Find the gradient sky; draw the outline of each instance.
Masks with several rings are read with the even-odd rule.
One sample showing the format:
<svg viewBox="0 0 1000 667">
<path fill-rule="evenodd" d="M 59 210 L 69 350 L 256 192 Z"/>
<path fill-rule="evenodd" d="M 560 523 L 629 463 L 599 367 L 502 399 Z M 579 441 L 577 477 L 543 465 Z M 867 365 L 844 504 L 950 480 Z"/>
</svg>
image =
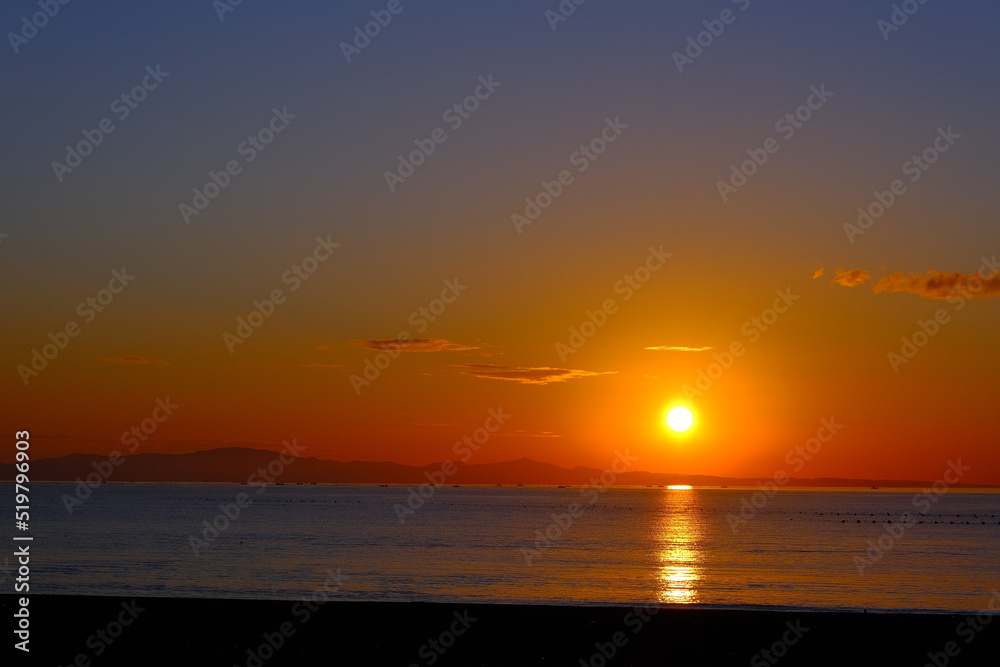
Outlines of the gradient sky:
<svg viewBox="0 0 1000 667">
<path fill-rule="evenodd" d="M 619 449 L 630 448 L 640 470 L 769 477 L 831 417 L 844 426 L 796 476 L 938 479 L 956 458 L 973 467 L 963 481 L 1000 484 L 997 412 L 1000 312 L 995 283 L 952 303 L 919 278 L 945 272 L 958 290 L 1000 250 L 996 186 L 1000 107 L 1000 6 L 986 0 L 925 4 L 886 40 L 877 23 L 893 14 L 890 2 L 587 2 L 553 31 L 544 13 L 558 2 L 411 2 L 348 64 L 340 48 L 383 2 L 245 2 L 222 17 L 205 1 L 180 3 L 69 3 L 14 52 L 9 36 L 0 63 L 5 97 L 0 286 L 6 316 L 2 339 L 3 432 L 31 429 L 35 456 L 109 452 L 167 396 L 179 406 L 141 450 L 177 453 L 242 442 L 275 449 L 294 436 L 311 456 L 424 464 L 449 458 L 454 441 L 482 426 L 490 408 L 502 407 L 512 417 L 469 463 L 529 457 L 558 465 L 608 467 Z M 377 343 L 405 332 L 430 341 L 412 346 L 357 395 L 350 379 L 378 356 Z M 390 192 L 383 174 L 440 126 L 449 137 L 406 182 Z M 177 207 L 234 158 L 243 169 L 204 211 L 186 224 Z M 716 184 L 771 136 L 781 147 L 739 191 L 722 201 Z M 288 299 L 231 354 L 222 336 L 275 288 Z M 575 180 L 538 219 L 518 233 L 510 218 L 566 168 Z M 51 166 L 107 116 L 116 128 L 60 183 Z M 562 360 L 555 346 L 609 297 L 618 309 L 580 349 Z M 850 242 L 844 228 L 897 178 L 907 189 L 874 225 Z M 736 19 L 681 73 L 672 57 L 727 8 Z M 79 334 L 26 385 L 18 370 L 72 319 Z M 90 323 L 76 309 L 123 267 L 136 278 Z M 629 126 L 583 174 L 570 155 L 600 134 L 608 117 Z M 296 116 L 251 163 L 237 151 L 241 142 L 267 125 L 276 107 Z M 776 121 L 806 102 L 814 85 L 834 95 L 788 140 L 775 130 Z M 441 116 L 491 75 L 501 86 L 455 131 Z M 912 359 L 894 369 L 888 357 L 942 308 L 949 320 Z M 933 143 L 941 127 L 961 137 L 914 183 L 902 165 Z M 341 244 L 294 292 L 282 274 L 313 251 L 319 237 Z M 672 255 L 628 301 L 614 285 L 660 247 Z M 122 121 L 110 106 L 158 65 L 168 76 Z M 747 350 L 701 396 L 683 392 L 736 340 Z M 467 288 L 422 332 L 409 319 L 455 278 Z M 779 289 L 799 299 L 753 342 L 743 327 L 773 304 Z M 679 401 L 692 405 L 699 421 L 681 437 L 662 428 L 662 412 Z M 38 5 L 18 0 L 0 9 L 3 32 L 17 31 Z M 702 351 L 646 350 L 656 346 L 714 348 Z"/>
</svg>

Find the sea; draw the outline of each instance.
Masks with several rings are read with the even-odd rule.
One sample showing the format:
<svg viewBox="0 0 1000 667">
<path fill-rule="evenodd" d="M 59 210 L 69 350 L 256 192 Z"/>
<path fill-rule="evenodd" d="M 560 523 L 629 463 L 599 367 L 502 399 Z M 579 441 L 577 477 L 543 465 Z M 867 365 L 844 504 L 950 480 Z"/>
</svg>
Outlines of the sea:
<svg viewBox="0 0 1000 667">
<path fill-rule="evenodd" d="M 622 487 L 281 485 L 106 483 L 81 500 L 75 483 L 35 483 L 31 496 L 31 592 L 46 594 L 274 599 L 302 599 L 563 605 L 690 605 L 744 609 L 856 610 L 910 612 L 972 612 L 986 609 L 1000 587 L 1000 494 L 940 489 L 781 489 L 769 494 L 758 488 L 630 488 Z M 13 576 L 7 560 L 3 577 Z"/>
</svg>

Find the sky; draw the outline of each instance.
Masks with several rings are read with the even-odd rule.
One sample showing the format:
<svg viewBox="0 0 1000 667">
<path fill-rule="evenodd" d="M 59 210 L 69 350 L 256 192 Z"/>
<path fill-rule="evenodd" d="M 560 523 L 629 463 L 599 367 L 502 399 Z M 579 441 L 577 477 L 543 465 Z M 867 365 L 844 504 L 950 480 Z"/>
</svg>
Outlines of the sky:
<svg viewBox="0 0 1000 667">
<path fill-rule="evenodd" d="M 30 430 L 35 457 L 120 451 L 129 432 L 139 428 L 141 452 L 179 453 L 237 444 L 277 450 L 293 438 L 316 458 L 427 464 L 455 457 L 455 443 L 495 426 L 468 464 L 531 458 L 556 465 L 606 468 L 627 448 L 638 470 L 716 475 L 940 480 L 953 460 L 971 468 L 962 481 L 1000 484 L 996 399 L 1000 232 L 996 221 L 1000 102 L 1000 7 L 985 0 L 928 4 L 821 0 L 773 3 L 750 0 L 702 2 L 307 2 L 68 3 L 46 17 L 36 2 L 17 0 L 0 9 L 5 42 L 0 68 L 5 96 L 0 298 L 6 314 L 0 349 L 3 433 Z M 695 426 L 681 434 L 664 427 L 664 412 L 681 404 L 693 411 Z"/>
</svg>

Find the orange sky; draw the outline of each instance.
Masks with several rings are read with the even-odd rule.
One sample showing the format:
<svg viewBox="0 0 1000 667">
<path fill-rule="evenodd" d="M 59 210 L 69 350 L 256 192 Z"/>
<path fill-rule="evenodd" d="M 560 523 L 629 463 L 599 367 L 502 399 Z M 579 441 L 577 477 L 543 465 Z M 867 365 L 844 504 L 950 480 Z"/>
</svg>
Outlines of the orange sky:
<svg viewBox="0 0 1000 667">
<path fill-rule="evenodd" d="M 968 480 L 997 484 L 998 456 L 988 437 L 993 417 L 992 337 L 984 334 L 996 313 L 989 299 L 949 302 L 905 294 L 876 294 L 863 285 L 849 289 L 800 271 L 772 290 L 708 279 L 695 299 L 684 276 L 694 261 L 676 252 L 626 301 L 627 290 L 614 292 L 618 279 L 644 263 L 649 252 L 640 247 L 633 259 L 557 296 L 530 295 L 517 311 L 499 310 L 481 271 L 458 283 L 468 286 L 420 336 L 405 312 L 379 333 L 396 338 L 402 331 L 422 340 L 390 356 L 391 344 L 310 334 L 299 329 L 310 308 L 344 281 L 343 270 L 333 267 L 302 292 L 302 305 L 290 301 L 230 355 L 220 337 L 136 344 L 151 331 L 136 331 L 130 303 L 89 329 L 30 383 L 13 391 L 11 424 L 32 428 L 38 457 L 78 452 L 107 453 L 125 431 L 154 415 L 155 399 L 168 399 L 178 406 L 137 451 L 184 452 L 243 441 L 270 447 L 296 436 L 312 456 L 342 460 L 389 460 L 418 465 L 453 457 L 452 444 L 483 425 L 492 407 L 511 417 L 470 462 L 503 461 L 525 456 L 560 465 L 606 467 L 616 448 L 629 447 L 643 470 L 768 477 L 780 469 L 793 472 L 785 456 L 814 436 L 826 418 L 843 426 L 796 475 L 935 479 L 957 456 L 973 468 Z M 954 315 L 926 347 L 894 373 L 887 354 L 940 308 Z M 695 428 L 679 437 L 662 426 L 663 410 L 678 403 L 688 405 L 697 413 Z M 571 341 L 571 330 L 608 305 L 602 325 Z M 387 367 L 363 382 L 367 360 Z M 424 306 L 440 295 L 440 286 L 431 285 Z M 707 350 L 652 350 L 648 347 L 712 348 Z M 356 336 L 377 329 L 359 326 Z"/>
</svg>

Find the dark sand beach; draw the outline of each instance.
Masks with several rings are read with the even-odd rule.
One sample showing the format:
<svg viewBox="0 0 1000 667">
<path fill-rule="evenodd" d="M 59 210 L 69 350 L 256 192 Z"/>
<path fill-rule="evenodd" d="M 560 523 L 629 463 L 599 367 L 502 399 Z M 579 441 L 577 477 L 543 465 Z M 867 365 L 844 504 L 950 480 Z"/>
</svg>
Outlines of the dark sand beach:
<svg viewBox="0 0 1000 667">
<path fill-rule="evenodd" d="M 218 665 L 484 665 L 623 665 L 934 665 L 929 654 L 937 654 L 937 665 L 995 665 L 1000 654 L 1000 622 L 994 613 L 983 626 L 965 614 L 910 614 L 761 611 L 684 608 L 581 607 L 479 604 L 467 605 L 385 602 L 327 602 L 310 611 L 302 602 L 238 600 L 61 596 L 31 596 L 31 660 L 18 652 L 16 664 L 77 665 L 153 664 Z M 14 595 L 0 596 L 6 618 L 16 609 Z"/>
</svg>

